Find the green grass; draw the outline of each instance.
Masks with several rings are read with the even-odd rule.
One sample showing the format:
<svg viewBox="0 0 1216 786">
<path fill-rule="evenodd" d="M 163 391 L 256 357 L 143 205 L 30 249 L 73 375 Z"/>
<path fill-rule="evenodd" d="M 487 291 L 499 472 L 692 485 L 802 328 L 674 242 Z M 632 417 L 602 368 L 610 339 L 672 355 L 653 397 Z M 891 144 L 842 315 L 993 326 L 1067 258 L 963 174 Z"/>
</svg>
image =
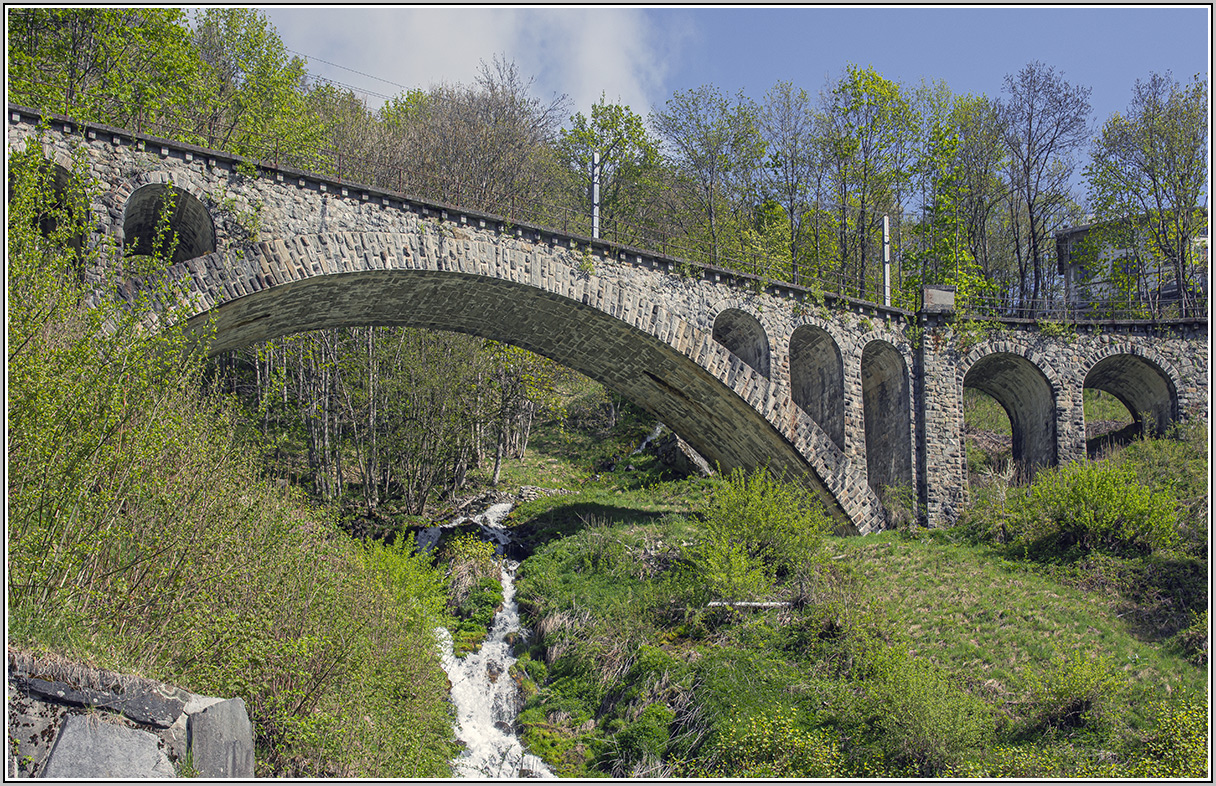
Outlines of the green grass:
<svg viewBox="0 0 1216 786">
<path fill-rule="evenodd" d="M 527 706 L 520 718 L 526 743 L 565 776 L 661 777 L 680 776 L 900 777 L 934 775 L 1030 777 L 1115 777 L 1201 773 L 1206 687 L 1206 600 L 1206 527 L 1189 507 L 1181 519 L 1185 537 L 1169 552 L 1116 556 L 1099 552 L 1062 561 L 1035 559 L 962 528 L 827 539 L 825 558 L 810 586 L 784 596 L 801 598 L 799 607 L 757 610 L 706 607 L 688 560 L 695 560 L 707 499 L 720 480 L 640 483 L 620 470 L 602 474 L 575 494 L 521 505 L 512 519 L 536 550 L 520 570 L 519 597 L 526 621 L 535 631 L 517 673 L 526 688 Z M 1132 462 L 1142 483 L 1171 486 L 1184 506 L 1206 498 L 1206 454 L 1199 433 L 1180 440 L 1138 441 L 1110 460 Z M 771 751 L 796 741 L 800 755 L 774 758 Z"/>
<path fill-rule="evenodd" d="M 1111 394 L 1104 391 L 1092 388 L 1083 389 L 1084 413 L 1086 422 L 1110 421 L 1122 423 L 1132 423 L 1133 417 L 1121 401 Z"/>
<path fill-rule="evenodd" d="M 1202 693 L 1206 675 L 1171 648 L 1137 637 L 1135 630 L 1121 618 L 1119 604 L 1106 593 L 1081 589 L 1034 570 L 1032 566 L 1007 559 L 990 547 L 949 541 L 949 532 L 911 541 L 891 532 L 861 538 L 833 540 L 835 551 L 865 579 L 869 598 L 882 606 L 893 623 L 908 634 L 915 654 L 929 659 L 1013 716 L 1027 699 L 1035 674 L 1058 653 L 1081 652 L 1111 659 L 1134 686 L 1126 699 L 1126 721 L 1135 729 L 1145 724 L 1143 703 L 1132 699 L 1137 696 L 1162 695 L 1179 690 Z"/>
<path fill-rule="evenodd" d="M 993 398 L 987 394 L 972 388 L 965 388 L 963 396 L 964 416 L 965 425 L 969 428 L 995 432 L 1001 434 L 1011 434 L 1011 428 L 1008 416 L 1003 407 Z"/>
</svg>

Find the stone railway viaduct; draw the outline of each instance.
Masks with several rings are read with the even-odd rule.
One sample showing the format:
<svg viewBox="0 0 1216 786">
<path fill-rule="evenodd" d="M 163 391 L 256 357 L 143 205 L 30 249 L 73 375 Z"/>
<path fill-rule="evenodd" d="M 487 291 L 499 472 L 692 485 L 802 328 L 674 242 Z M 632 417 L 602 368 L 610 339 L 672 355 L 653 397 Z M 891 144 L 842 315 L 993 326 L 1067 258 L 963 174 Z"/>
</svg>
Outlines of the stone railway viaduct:
<svg viewBox="0 0 1216 786">
<path fill-rule="evenodd" d="M 1087 451 L 1081 392 L 1088 386 L 1111 392 L 1145 427 L 1158 428 L 1191 417 L 1207 418 L 1209 360 L 1207 318 L 1170 322 L 1080 323 L 1065 336 L 1027 321 L 1007 321 L 978 338 L 960 330 L 948 307 L 911 312 L 827 295 L 731 271 L 687 263 L 643 250 L 508 222 L 501 218 L 117 129 L 53 118 L 40 130 L 38 112 L 8 106 L 9 151 L 32 141 L 50 163 L 67 171 L 81 154 L 102 193 L 94 207 L 96 231 L 139 253 L 168 190 L 175 192 L 174 227 L 181 238 L 170 274 L 189 289 L 193 327 L 213 322 L 212 354 L 300 331 L 351 325 L 398 325 L 463 332 L 522 346 L 596 379 L 649 411 L 723 468 L 764 466 L 803 479 L 852 530 L 865 534 L 887 526 L 881 495 L 886 488 L 911 487 L 929 524 L 949 524 L 967 500 L 967 467 L 963 429 L 963 389 L 970 386 L 992 395 L 1007 410 L 1013 430 L 1013 458 L 1028 469 L 1081 459 Z"/>
</svg>

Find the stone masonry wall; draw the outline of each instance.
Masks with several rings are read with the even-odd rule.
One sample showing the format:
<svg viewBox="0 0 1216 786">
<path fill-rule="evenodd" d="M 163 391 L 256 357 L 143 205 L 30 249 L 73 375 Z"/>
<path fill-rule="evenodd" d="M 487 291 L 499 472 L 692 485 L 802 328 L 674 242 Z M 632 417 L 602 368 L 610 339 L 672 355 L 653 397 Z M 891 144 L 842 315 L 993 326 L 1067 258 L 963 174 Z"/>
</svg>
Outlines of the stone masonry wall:
<svg viewBox="0 0 1216 786">
<path fill-rule="evenodd" d="M 174 266 L 173 274 L 190 289 L 195 314 L 214 320 L 213 352 L 304 330 L 359 324 L 402 325 L 474 333 L 539 352 L 604 383 L 655 414 L 707 458 L 723 467 L 763 465 L 800 476 L 861 533 L 883 528 L 886 516 L 868 478 L 904 466 L 930 523 L 950 523 L 966 501 L 966 460 L 962 432 L 962 387 L 977 382 L 1009 391 L 1034 390 L 1043 413 L 1017 410 L 1030 405 L 1009 394 L 1022 424 L 1051 419 L 1051 446 L 1041 429 L 1025 438 L 1038 452 L 1063 462 L 1085 455 L 1080 392 L 1094 364 L 1120 352 L 1140 358 L 1126 368 L 1164 374 L 1175 397 L 1175 417 L 1207 415 L 1208 324 L 1083 326 L 1075 335 L 1046 334 L 1035 325 L 1014 323 L 977 341 L 956 329 L 948 314 L 920 314 L 834 297 L 726 270 L 690 264 L 638 249 L 507 222 L 497 217 L 250 161 L 212 151 L 98 126 L 82 129 L 59 119 L 41 136 L 42 155 L 67 169 L 80 156 L 103 191 L 95 212 L 97 236 L 124 241 L 125 211 L 138 189 L 171 183 L 203 207 L 212 224 L 191 236 L 215 238 L 215 251 Z M 811 344 L 814 363 L 839 363 L 840 388 L 814 410 L 833 430 L 843 425 L 843 447 L 791 397 L 790 340 L 801 326 L 811 326 L 831 338 Z M 741 325 L 753 318 L 765 332 L 740 346 L 751 366 L 712 338 L 720 314 Z M 903 359 L 904 385 L 887 385 L 867 411 L 865 391 L 877 358 L 888 373 L 893 355 Z M 35 134 L 34 115 L 9 107 L 9 147 L 21 145 Z M 891 418 L 907 435 L 878 434 L 870 442 L 889 455 L 867 456 L 866 419 Z M 768 345 L 768 375 L 752 365 Z"/>
</svg>

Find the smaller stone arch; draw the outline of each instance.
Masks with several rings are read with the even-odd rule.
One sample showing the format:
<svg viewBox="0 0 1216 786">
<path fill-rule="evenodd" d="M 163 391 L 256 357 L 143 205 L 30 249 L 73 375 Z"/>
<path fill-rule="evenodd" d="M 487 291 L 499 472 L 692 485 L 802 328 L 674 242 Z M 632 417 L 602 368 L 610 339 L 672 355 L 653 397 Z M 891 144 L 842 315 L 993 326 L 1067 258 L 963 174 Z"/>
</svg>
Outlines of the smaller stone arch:
<svg viewBox="0 0 1216 786">
<path fill-rule="evenodd" d="M 83 207 L 75 204 L 69 194 L 73 179 L 72 171 L 76 166 L 67 155 L 44 144 L 39 167 L 48 176 L 48 183 L 54 194 L 53 200 L 57 208 L 68 213 L 73 221 L 89 221 L 86 217 L 77 214 Z M 78 280 L 85 281 L 87 276 L 85 254 L 87 242 L 86 232 L 82 231 L 67 239 L 67 244 L 74 252 L 74 269 Z M 45 214 L 38 217 L 37 226 L 43 237 L 49 238 L 59 230 L 59 222 L 56 216 Z M 14 172 L 10 168 L 9 177 L 10 192 L 9 199 L 13 196 Z"/>
<path fill-rule="evenodd" d="M 71 207 L 64 204 L 66 198 L 66 194 L 71 182 L 71 161 L 63 161 L 64 156 L 42 156 L 38 168 L 43 172 L 49 174 L 49 184 L 55 195 L 55 200 L 61 207 Z M 55 229 L 55 223 L 52 218 L 42 217 L 38 223 L 44 234 L 49 234 Z M 9 182 L 10 188 L 9 197 L 10 201 L 13 195 L 14 181 L 14 172 L 10 168 L 9 175 Z"/>
<path fill-rule="evenodd" d="M 867 477 L 870 486 L 881 498 L 883 490 L 913 486 L 912 461 L 910 387 L 908 369 L 904 356 L 888 341 L 876 339 L 865 344 L 861 358 L 861 376 L 866 449 Z"/>
<path fill-rule="evenodd" d="M 789 347 L 791 397 L 794 403 L 811 417 L 838 447 L 843 451 L 845 423 L 843 360 L 838 343 L 826 329 L 812 324 L 802 324 L 791 333 Z"/>
<path fill-rule="evenodd" d="M 1150 359 L 1144 352 L 1128 347 L 1106 349 L 1087 371 L 1083 384 L 1083 388 L 1093 388 L 1112 394 L 1127 408 L 1140 432 L 1151 435 L 1160 435 L 1179 418 L 1177 387 L 1172 374 L 1166 370 L 1167 364 L 1160 359 Z"/>
<path fill-rule="evenodd" d="M 168 199 L 173 199 L 173 211 L 169 219 L 170 228 L 177 234 L 178 241 L 170 262 L 176 263 L 203 256 L 217 250 L 215 226 L 210 212 L 200 199 L 188 191 L 169 183 L 148 183 L 133 190 L 126 201 L 123 212 L 122 234 L 124 249 L 127 253 L 138 255 L 151 255 L 158 222 Z"/>
<path fill-rule="evenodd" d="M 771 378 L 771 353 L 768 335 L 760 321 L 754 316 L 738 308 L 726 308 L 719 312 L 714 322 L 712 334 L 714 340 L 723 346 L 746 364 L 766 378 Z"/>
<path fill-rule="evenodd" d="M 1058 461 L 1056 415 L 1056 404 L 1059 388 L 1033 359 L 1012 351 L 1011 347 L 1001 346 L 977 357 L 964 368 L 963 388 L 971 387 L 989 395 L 1001 405 L 1009 419 L 1012 433 L 1011 448 L 1012 457 L 1026 479 L 1032 478 L 1038 467 L 1054 466 Z"/>
</svg>

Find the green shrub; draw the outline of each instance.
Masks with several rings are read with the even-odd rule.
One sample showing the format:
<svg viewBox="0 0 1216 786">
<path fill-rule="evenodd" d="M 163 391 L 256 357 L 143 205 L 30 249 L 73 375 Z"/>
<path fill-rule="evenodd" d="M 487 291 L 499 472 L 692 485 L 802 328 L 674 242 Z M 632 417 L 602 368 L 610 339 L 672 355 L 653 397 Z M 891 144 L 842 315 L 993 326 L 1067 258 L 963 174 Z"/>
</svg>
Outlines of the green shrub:
<svg viewBox="0 0 1216 786">
<path fill-rule="evenodd" d="M 498 579 L 486 576 L 479 578 L 467 592 L 463 601 L 452 612 L 456 622 L 453 632 L 453 653 L 459 657 L 477 650 L 485 640 L 495 615 L 501 607 L 504 599 L 502 587 Z"/>
<path fill-rule="evenodd" d="M 448 602 L 449 606 L 454 612 L 465 604 L 471 592 L 487 578 L 497 579 L 500 573 L 493 545 L 471 532 L 463 532 L 447 540 L 440 555 L 440 561 L 446 563 L 449 589 Z"/>
<path fill-rule="evenodd" d="M 876 721 L 881 746 L 893 761 L 912 766 L 919 775 L 929 777 L 945 773 L 960 763 L 967 754 L 987 741 L 995 730 L 995 721 L 991 710 L 983 700 L 968 693 L 951 678 L 928 662 L 910 657 L 893 648 L 878 655 L 876 673 L 868 681 L 875 699 Z"/>
<path fill-rule="evenodd" d="M 1130 777 L 1168 778 L 1210 778 L 1209 750 L 1210 718 L 1206 701 L 1183 699 L 1157 704 L 1157 728 L 1146 738 L 1145 755 L 1132 766 Z"/>
<path fill-rule="evenodd" d="M 1133 471 L 1141 484 L 1158 492 L 1169 492 L 1177 501 L 1181 545 L 1194 556 L 1206 556 L 1208 549 L 1209 446 L 1206 423 L 1198 419 L 1172 429 L 1164 436 L 1156 439 L 1139 439 L 1132 442 L 1112 461 Z"/>
<path fill-rule="evenodd" d="M 1046 743 L 1039 741 L 1032 744 L 1000 744 L 991 746 L 980 755 L 961 764 L 950 771 L 946 777 L 970 778 L 1049 778 L 1102 777 L 1106 778 L 1127 777 L 1127 773 L 1120 771 L 1118 762 L 1107 754 L 1104 761 L 1095 761 L 1087 749 L 1075 747 L 1067 743 Z"/>
<path fill-rule="evenodd" d="M 1070 653 L 1053 655 L 1044 672 L 1032 676 L 1031 693 L 1038 712 L 1032 721 L 1036 728 L 1046 732 L 1084 729 L 1098 732 L 1110 718 L 1110 710 L 1115 704 L 1118 695 L 1126 686 L 1126 681 L 1118 674 L 1109 658 L 1075 651 Z"/>
<path fill-rule="evenodd" d="M 1144 554 L 1173 546 L 1177 541 L 1175 502 L 1169 491 L 1154 491 L 1138 483 L 1135 474 L 1129 468 L 1105 463 L 1082 462 L 1040 472 L 1028 493 L 1011 495 L 1010 510 L 1015 544 L 1062 554 L 1072 551 L 1083 553 L 1096 549 L 1119 553 Z"/>
<path fill-rule="evenodd" d="M 720 740 L 728 738 L 739 719 L 764 716 L 789 703 L 789 686 L 802 680 L 801 672 L 778 653 L 727 645 L 704 648 L 702 656 L 689 665 L 695 721 L 685 725 L 695 728 L 695 736 L 701 735 L 708 750 L 721 749 Z M 673 748 L 680 753 L 703 757 L 695 747 L 673 742 Z"/>
<path fill-rule="evenodd" d="M 664 753 L 669 739 L 669 728 L 675 717 L 674 712 L 665 705 L 657 703 L 646 707 L 636 720 L 617 735 L 616 740 L 619 751 L 618 756 L 620 761 L 626 763 L 638 762 L 647 757 L 657 759 Z"/>
<path fill-rule="evenodd" d="M 775 479 L 763 468 L 748 474 L 736 468 L 719 484 L 707 509 L 700 537 L 686 555 L 700 579 L 704 590 L 712 598 L 727 600 L 746 600 L 770 595 L 775 582 L 808 571 L 830 523 L 826 515 L 805 490 Z"/>
<path fill-rule="evenodd" d="M 755 715 L 732 723 L 730 732 L 720 739 L 712 756 L 704 763 L 682 764 L 678 774 L 689 777 L 714 778 L 829 778 L 843 775 L 842 755 L 838 746 L 826 732 L 799 729 L 795 723 L 796 713 L 788 709 L 779 707 L 770 713 Z"/>
</svg>

